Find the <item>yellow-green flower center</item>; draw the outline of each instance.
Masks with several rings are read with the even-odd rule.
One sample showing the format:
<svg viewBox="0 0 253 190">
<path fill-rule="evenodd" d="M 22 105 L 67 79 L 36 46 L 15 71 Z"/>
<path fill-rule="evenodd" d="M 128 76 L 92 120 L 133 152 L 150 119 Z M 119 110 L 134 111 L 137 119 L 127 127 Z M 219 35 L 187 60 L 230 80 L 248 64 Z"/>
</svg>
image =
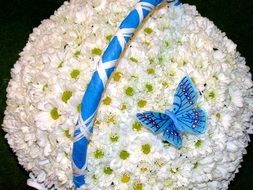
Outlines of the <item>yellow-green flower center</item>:
<svg viewBox="0 0 253 190">
<path fill-rule="evenodd" d="M 96 159 L 100 159 L 104 157 L 104 153 L 102 149 L 98 149 L 94 152 L 94 156 Z"/>
<path fill-rule="evenodd" d="M 137 61 L 139 60 L 134 57 L 130 57 L 129 59 L 131 59 L 129 60 L 135 63 L 139 62 Z"/>
<path fill-rule="evenodd" d="M 92 50 L 92 54 L 95 55 L 101 56 L 100 55 L 102 54 L 102 50 L 99 48 L 93 48 Z"/>
<path fill-rule="evenodd" d="M 154 58 L 150 58 L 149 61 L 150 64 L 153 64 L 154 62 Z"/>
<path fill-rule="evenodd" d="M 115 72 L 113 75 L 113 80 L 118 82 L 118 80 L 119 82 L 122 76 L 122 73 L 120 72 Z"/>
<path fill-rule="evenodd" d="M 64 91 L 62 95 L 62 98 L 61 98 L 64 103 L 67 103 L 68 101 L 72 96 L 72 92 L 70 91 Z"/>
<path fill-rule="evenodd" d="M 117 120 L 116 116 L 111 114 L 106 118 L 106 122 L 109 123 L 116 124 Z"/>
<path fill-rule="evenodd" d="M 50 114 L 52 119 L 57 120 L 60 116 L 58 112 L 58 109 L 55 107 L 51 109 Z"/>
<path fill-rule="evenodd" d="M 144 41 L 143 44 L 147 46 L 151 45 L 150 44 L 150 42 L 148 41 Z"/>
<path fill-rule="evenodd" d="M 107 35 L 106 38 L 107 41 L 110 41 L 112 39 L 113 35 Z"/>
<path fill-rule="evenodd" d="M 110 175 L 112 174 L 113 170 L 109 167 L 105 167 L 103 171 L 104 171 L 105 174 Z"/>
<path fill-rule="evenodd" d="M 78 104 L 77 109 L 78 112 L 82 111 L 81 110 L 81 104 Z"/>
<path fill-rule="evenodd" d="M 110 137 L 111 142 L 117 142 L 119 140 L 119 136 L 116 134 L 111 134 Z"/>
<path fill-rule="evenodd" d="M 165 186 L 169 186 L 173 185 L 173 180 L 171 179 L 166 179 L 164 182 L 164 184 Z"/>
<path fill-rule="evenodd" d="M 138 106 L 138 107 L 142 108 L 146 106 L 147 102 L 146 100 L 139 100 L 137 104 Z"/>
<path fill-rule="evenodd" d="M 123 160 L 124 160 L 128 159 L 130 154 L 125 150 L 122 150 L 119 155 L 119 157 Z"/>
<path fill-rule="evenodd" d="M 145 87 L 148 92 L 152 92 L 153 90 L 153 86 L 151 84 L 147 83 L 145 86 Z"/>
<path fill-rule="evenodd" d="M 99 126 L 100 125 L 100 121 L 96 119 L 95 118 L 94 126 Z"/>
<path fill-rule="evenodd" d="M 110 105 L 112 100 L 111 99 L 108 95 L 107 97 L 103 99 L 103 104 L 108 105 Z"/>
<path fill-rule="evenodd" d="M 136 131 L 140 131 L 141 129 L 141 124 L 139 122 L 135 122 L 132 126 L 132 129 Z"/>
<path fill-rule="evenodd" d="M 94 175 L 96 174 L 92 175 L 92 179 L 95 181 L 98 179 L 96 175 Z"/>
<path fill-rule="evenodd" d="M 198 148 L 201 146 L 202 142 L 201 140 L 197 140 L 196 144 L 195 142 L 195 147 Z"/>
<path fill-rule="evenodd" d="M 128 183 L 130 181 L 130 177 L 128 173 L 124 173 L 121 177 L 121 182 L 124 183 Z"/>
<path fill-rule="evenodd" d="M 143 188 L 143 184 L 139 182 L 137 183 L 135 183 L 133 187 L 133 190 L 142 190 Z"/>
<path fill-rule="evenodd" d="M 81 55 L 81 51 L 79 50 L 77 50 L 74 54 L 75 57 L 79 57 Z"/>
<path fill-rule="evenodd" d="M 155 70 L 153 68 L 149 68 L 148 67 L 147 72 L 149 75 L 154 75 L 155 74 Z"/>
<path fill-rule="evenodd" d="M 80 70 L 75 69 L 73 70 L 72 70 L 71 74 L 70 72 L 71 78 L 76 79 L 77 79 L 80 74 Z"/>
<path fill-rule="evenodd" d="M 58 64 L 57 68 L 61 68 L 62 67 L 64 62 L 62 61 Z"/>
<path fill-rule="evenodd" d="M 214 99 L 216 96 L 215 92 L 213 91 L 211 91 L 208 95 L 208 96 L 210 99 Z"/>
<path fill-rule="evenodd" d="M 150 144 L 143 144 L 141 148 L 143 153 L 145 154 L 149 154 L 151 150 L 151 148 Z"/>
<path fill-rule="evenodd" d="M 219 120 L 221 116 L 221 114 L 220 113 L 216 113 L 216 116 Z"/>
<path fill-rule="evenodd" d="M 134 89 L 131 87 L 127 87 L 125 90 L 125 94 L 128 96 L 133 96 L 134 94 Z"/>
<path fill-rule="evenodd" d="M 122 111 L 127 109 L 127 105 L 123 103 L 123 104 L 120 105 L 120 110 Z"/>
<path fill-rule="evenodd" d="M 199 163 L 197 162 L 196 161 L 193 165 L 193 168 L 196 169 L 198 167 Z"/>
<path fill-rule="evenodd" d="M 179 168 L 172 168 L 171 167 L 170 172 L 174 174 L 178 172 L 179 170 Z"/>
<path fill-rule="evenodd" d="M 70 139 L 71 138 L 71 134 L 70 134 L 69 130 L 65 130 L 64 132 L 66 137 Z"/>
<path fill-rule="evenodd" d="M 169 40 L 165 41 L 164 40 L 164 44 L 166 48 L 170 48 L 172 44 L 173 43 Z"/>
<path fill-rule="evenodd" d="M 159 160 L 159 159 L 155 161 L 154 164 L 158 167 L 160 168 L 165 164 L 163 160 Z"/>
<path fill-rule="evenodd" d="M 144 29 L 144 31 L 146 34 L 150 34 L 154 31 L 150 28 L 148 27 Z"/>
<path fill-rule="evenodd" d="M 161 54 L 160 56 L 159 54 L 158 59 L 159 64 L 162 64 L 163 60 L 163 56 Z"/>
<path fill-rule="evenodd" d="M 149 170 L 149 168 L 145 166 L 144 166 L 140 168 L 141 173 L 143 173 L 143 174 L 148 172 Z"/>
<path fill-rule="evenodd" d="M 176 76 L 176 72 L 174 70 L 170 70 L 168 73 L 169 77 L 173 77 Z"/>
<path fill-rule="evenodd" d="M 44 91 L 46 91 L 48 88 L 48 84 L 45 84 L 42 89 Z"/>
<path fill-rule="evenodd" d="M 162 84 L 164 88 L 168 88 L 169 86 L 169 84 L 165 81 L 163 81 Z"/>
</svg>

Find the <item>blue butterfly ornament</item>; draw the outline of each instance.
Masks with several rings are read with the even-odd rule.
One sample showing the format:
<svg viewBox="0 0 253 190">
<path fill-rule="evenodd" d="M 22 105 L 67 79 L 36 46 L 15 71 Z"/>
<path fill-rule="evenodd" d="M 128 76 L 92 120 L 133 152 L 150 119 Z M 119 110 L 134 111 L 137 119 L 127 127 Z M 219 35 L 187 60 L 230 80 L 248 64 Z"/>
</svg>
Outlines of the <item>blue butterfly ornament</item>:
<svg viewBox="0 0 253 190">
<path fill-rule="evenodd" d="M 144 126 L 155 134 L 159 134 L 159 133 L 163 132 L 163 139 L 178 148 L 182 148 L 182 133 L 189 133 L 195 135 L 201 134 L 205 131 L 207 124 L 207 117 L 205 112 L 201 109 L 196 107 L 196 103 L 199 95 L 199 93 L 191 80 L 188 76 L 185 76 L 180 82 L 176 90 L 174 97 L 174 101 L 171 110 L 165 110 L 165 113 L 161 113 L 157 112 L 149 111 L 142 113 L 137 113 L 136 117 L 139 122 Z"/>
</svg>

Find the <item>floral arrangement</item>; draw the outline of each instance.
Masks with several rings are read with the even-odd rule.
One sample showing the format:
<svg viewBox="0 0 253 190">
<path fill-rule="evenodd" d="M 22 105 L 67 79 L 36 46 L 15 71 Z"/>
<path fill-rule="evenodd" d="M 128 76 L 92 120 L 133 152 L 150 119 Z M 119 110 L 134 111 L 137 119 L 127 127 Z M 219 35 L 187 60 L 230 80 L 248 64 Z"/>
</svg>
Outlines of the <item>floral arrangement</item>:
<svg viewBox="0 0 253 190">
<path fill-rule="evenodd" d="M 240 166 L 245 149 L 250 139 L 248 134 L 253 132 L 251 121 L 253 104 L 251 75 L 245 61 L 236 50 L 236 45 L 209 20 L 200 16 L 195 7 L 185 4 L 179 9 L 168 9 L 164 3 L 147 20 L 136 34 L 119 62 L 117 69 L 111 78 L 103 97 L 96 117 L 93 135 L 89 144 L 88 153 L 87 189 L 132 189 L 136 190 L 147 189 L 226 189 Z M 58 9 L 50 19 L 46 20 L 30 35 L 29 40 L 12 71 L 12 76 L 7 89 L 7 106 L 3 125 L 9 144 L 18 157 L 19 162 L 26 170 L 31 172 L 28 184 L 41 189 L 69 189 L 73 188 L 71 161 L 72 144 L 74 127 L 78 118 L 82 96 L 104 48 L 116 31 L 118 25 L 137 1 L 112 0 L 102 1 L 71 0 Z M 206 133 L 199 136 L 184 134 L 184 146 L 180 149 L 163 142 L 142 126 L 135 118 L 136 113 L 148 110 L 163 111 L 172 105 L 173 94 L 178 83 L 185 74 L 189 75 L 201 94 L 198 103 L 208 114 L 208 125 Z"/>
</svg>

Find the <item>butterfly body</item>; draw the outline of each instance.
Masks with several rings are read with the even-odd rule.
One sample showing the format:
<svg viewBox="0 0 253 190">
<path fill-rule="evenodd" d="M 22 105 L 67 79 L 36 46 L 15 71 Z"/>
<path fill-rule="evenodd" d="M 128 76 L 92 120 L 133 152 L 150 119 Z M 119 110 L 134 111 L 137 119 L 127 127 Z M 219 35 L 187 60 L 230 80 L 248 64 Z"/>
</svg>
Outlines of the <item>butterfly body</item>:
<svg viewBox="0 0 253 190">
<path fill-rule="evenodd" d="M 183 129 L 181 128 L 176 116 L 176 114 L 171 111 L 167 110 L 165 110 L 165 114 L 168 115 L 173 122 L 175 126 L 179 132 L 183 132 Z"/>
<path fill-rule="evenodd" d="M 181 148 L 182 144 L 182 133 L 188 133 L 196 135 L 201 134 L 205 131 L 206 127 L 207 121 L 206 113 L 201 109 L 196 107 L 196 103 L 199 94 L 190 78 L 186 75 L 180 82 L 176 90 L 173 103 L 172 110 L 165 110 L 165 113 L 156 112 L 150 111 L 142 113 L 138 113 L 136 116 L 140 123 L 141 123 L 155 134 L 159 134 L 159 133 L 163 132 L 163 140 L 164 140 L 172 144 L 178 148 Z"/>
</svg>

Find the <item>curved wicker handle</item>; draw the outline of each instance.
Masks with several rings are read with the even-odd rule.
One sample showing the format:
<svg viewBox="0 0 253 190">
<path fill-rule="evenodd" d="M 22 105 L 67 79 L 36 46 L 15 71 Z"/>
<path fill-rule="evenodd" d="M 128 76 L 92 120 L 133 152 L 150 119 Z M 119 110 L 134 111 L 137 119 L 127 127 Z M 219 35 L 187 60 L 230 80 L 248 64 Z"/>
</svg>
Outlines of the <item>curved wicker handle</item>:
<svg viewBox="0 0 253 190">
<path fill-rule="evenodd" d="M 82 100 L 81 107 L 81 112 L 75 129 L 74 136 L 74 140 L 72 156 L 73 177 L 73 181 L 76 188 L 79 188 L 85 184 L 85 172 L 87 165 L 87 148 L 90 136 L 93 130 L 94 117 L 96 113 L 103 92 L 107 83 L 108 79 L 114 70 L 117 62 L 127 43 L 130 39 L 136 29 L 141 24 L 143 20 L 154 8 L 160 4 L 164 0 L 142 0 L 137 3 L 135 7 L 128 15 L 123 21 L 120 25 L 118 30 L 110 42 L 97 65 L 97 68 L 93 75 L 85 93 Z M 172 5 L 179 5 L 181 1 L 177 0 L 173 0 L 168 2 Z"/>
</svg>

